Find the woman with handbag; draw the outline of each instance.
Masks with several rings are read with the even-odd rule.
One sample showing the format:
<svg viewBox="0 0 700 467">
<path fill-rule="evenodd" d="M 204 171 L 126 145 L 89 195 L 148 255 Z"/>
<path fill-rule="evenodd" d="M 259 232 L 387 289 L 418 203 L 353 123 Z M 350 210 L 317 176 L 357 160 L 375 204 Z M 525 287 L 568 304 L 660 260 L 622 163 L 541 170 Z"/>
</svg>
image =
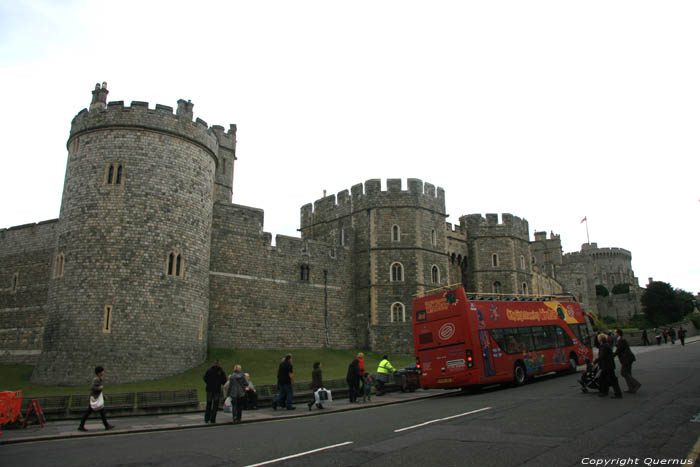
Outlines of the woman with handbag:
<svg viewBox="0 0 700 467">
<path fill-rule="evenodd" d="M 246 389 L 248 383 L 242 371 L 241 365 L 235 365 L 232 373 L 229 379 L 229 387 L 227 396 L 231 398 L 233 423 L 233 424 L 241 423 L 243 405 L 246 394 Z"/>
<path fill-rule="evenodd" d="M 92 383 L 88 409 L 82 417 L 78 430 L 81 431 L 88 431 L 85 427 L 85 422 L 93 411 L 99 412 L 106 431 L 115 427 L 107 422 L 104 407 L 104 400 L 102 380 L 104 375 L 104 368 L 98 365 L 95 369 L 96 376 Z"/>
</svg>

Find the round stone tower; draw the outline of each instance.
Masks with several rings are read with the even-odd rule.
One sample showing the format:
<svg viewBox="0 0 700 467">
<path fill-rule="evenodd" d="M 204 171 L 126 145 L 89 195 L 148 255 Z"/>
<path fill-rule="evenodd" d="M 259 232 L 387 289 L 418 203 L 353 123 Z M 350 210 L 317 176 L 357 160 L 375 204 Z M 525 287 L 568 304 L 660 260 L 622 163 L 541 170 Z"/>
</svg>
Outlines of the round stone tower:
<svg viewBox="0 0 700 467">
<path fill-rule="evenodd" d="M 533 291 L 528 221 L 504 212 L 501 217 L 503 222 L 499 223 L 497 214 L 486 214 L 485 218 L 478 214 L 473 214 L 460 217 L 461 226 L 466 232 L 469 251 L 469 261 L 466 287 L 468 291 L 503 294 L 532 294 Z"/>
<path fill-rule="evenodd" d="M 78 384 L 90 380 L 94 366 L 103 364 L 111 382 L 127 382 L 152 379 L 177 374 L 202 362 L 206 357 L 209 297 L 210 236 L 214 198 L 230 198 L 230 193 L 218 193 L 219 136 L 201 120 L 192 121 L 192 103 L 180 99 L 175 115 L 171 107 L 159 105 L 150 110 L 146 102 L 132 102 L 129 108 L 121 102 L 106 103 L 107 89 L 105 84 L 96 86 L 89 111 L 85 109 L 74 118 L 68 142 L 68 158 L 51 281 L 48 294 L 48 312 L 41 355 L 32 377 L 32 382 L 65 385 Z M 236 139 L 234 134 L 222 135 L 230 143 Z M 233 155 L 226 171 L 232 173 Z"/>
<path fill-rule="evenodd" d="M 353 258 L 353 286 L 355 290 L 356 330 L 359 346 L 375 350 L 408 353 L 412 351 L 413 346 L 411 326 L 413 296 L 417 293 L 447 285 L 448 277 L 448 262 L 446 254 L 445 194 L 443 189 L 417 179 L 407 179 L 407 190 L 402 190 L 402 179 L 387 179 L 385 192 L 381 188 L 381 180 L 375 179 L 352 187 L 350 193 L 346 190 L 319 200 L 313 205 L 307 205 L 301 208 L 301 229 L 302 237 L 350 247 Z"/>
</svg>

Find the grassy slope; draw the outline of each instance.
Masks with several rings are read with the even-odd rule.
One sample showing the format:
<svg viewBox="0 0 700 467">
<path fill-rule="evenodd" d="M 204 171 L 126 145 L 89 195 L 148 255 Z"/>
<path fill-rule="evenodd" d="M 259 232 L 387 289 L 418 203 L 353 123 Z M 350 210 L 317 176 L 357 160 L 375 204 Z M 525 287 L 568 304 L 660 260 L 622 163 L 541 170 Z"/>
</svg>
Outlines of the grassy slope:
<svg viewBox="0 0 700 467">
<path fill-rule="evenodd" d="M 183 389 L 196 388 L 202 401 L 205 395 L 202 377 L 214 359 L 220 359 L 224 369 L 228 375 L 235 364 L 240 364 L 245 372 L 250 373 L 252 381 L 256 384 L 276 384 L 277 367 L 288 350 L 244 350 L 210 349 L 208 358 L 206 362 L 181 374 L 167 378 L 145 382 L 125 384 L 109 384 L 109 367 L 106 367 L 105 378 L 106 391 L 113 393 Z M 349 364 L 359 351 L 353 350 L 292 350 L 295 376 L 295 381 L 310 381 L 313 361 L 322 361 L 324 379 L 344 378 Z M 88 385 L 74 387 L 66 386 L 46 386 L 34 384 L 29 381 L 33 368 L 27 365 L 0 365 L 0 391 L 22 390 L 24 397 L 52 395 L 85 394 Z M 395 368 L 400 369 L 415 361 L 412 355 L 390 355 L 390 361 Z M 382 355 L 374 352 L 365 352 L 365 366 L 368 371 L 375 372 Z"/>
</svg>

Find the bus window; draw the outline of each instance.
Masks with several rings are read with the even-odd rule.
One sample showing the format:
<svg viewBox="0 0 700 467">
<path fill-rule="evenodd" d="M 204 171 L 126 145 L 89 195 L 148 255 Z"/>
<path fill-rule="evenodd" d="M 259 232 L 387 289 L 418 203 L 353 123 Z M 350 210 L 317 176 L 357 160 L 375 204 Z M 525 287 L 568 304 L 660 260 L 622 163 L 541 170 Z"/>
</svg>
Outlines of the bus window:
<svg viewBox="0 0 700 467">
<path fill-rule="evenodd" d="M 556 337 L 556 341 L 557 347 L 564 347 L 573 346 L 573 342 L 569 335 L 565 331 L 561 326 L 554 326 Z"/>
<path fill-rule="evenodd" d="M 535 347 L 533 341 L 531 329 L 530 327 L 521 327 L 513 329 L 518 333 L 514 336 L 520 347 L 522 351 L 531 351 L 535 350 Z"/>
<path fill-rule="evenodd" d="M 511 353 L 507 347 L 506 342 L 504 338 L 503 329 L 490 329 L 489 332 L 491 336 L 498 346 L 500 348 L 507 353 Z"/>
<path fill-rule="evenodd" d="M 535 341 L 535 349 L 538 350 L 550 349 L 555 347 L 555 338 L 553 330 L 553 326 L 536 326 L 532 328 L 533 330 L 533 337 Z"/>
</svg>

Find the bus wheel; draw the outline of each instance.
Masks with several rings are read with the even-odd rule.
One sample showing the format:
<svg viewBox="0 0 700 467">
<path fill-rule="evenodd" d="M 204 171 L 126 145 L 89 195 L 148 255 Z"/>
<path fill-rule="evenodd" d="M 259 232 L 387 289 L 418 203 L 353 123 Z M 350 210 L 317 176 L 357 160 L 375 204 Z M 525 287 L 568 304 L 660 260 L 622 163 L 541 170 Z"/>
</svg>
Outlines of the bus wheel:
<svg viewBox="0 0 700 467">
<path fill-rule="evenodd" d="M 515 386 L 519 386 L 524 384 L 526 380 L 526 370 L 522 362 L 516 362 L 514 369 L 514 382 Z"/>
</svg>

